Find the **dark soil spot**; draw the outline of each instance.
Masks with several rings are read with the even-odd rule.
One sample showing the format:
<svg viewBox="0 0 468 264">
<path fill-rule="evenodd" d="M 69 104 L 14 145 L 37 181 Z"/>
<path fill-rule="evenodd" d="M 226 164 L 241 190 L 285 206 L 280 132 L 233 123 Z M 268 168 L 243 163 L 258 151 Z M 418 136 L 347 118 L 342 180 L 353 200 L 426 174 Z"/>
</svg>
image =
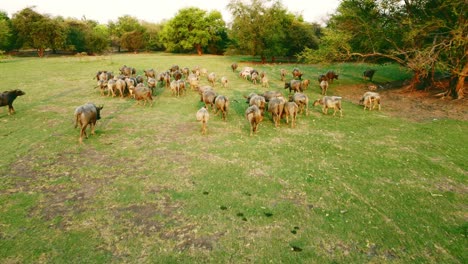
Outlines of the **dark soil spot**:
<svg viewBox="0 0 468 264">
<path fill-rule="evenodd" d="M 295 252 L 300 252 L 304 250 L 300 247 L 296 246 L 291 246 L 291 250 Z"/>
<path fill-rule="evenodd" d="M 180 206 L 170 201 L 167 197 L 155 203 L 151 203 L 136 205 L 131 205 L 127 207 L 122 207 L 115 210 L 114 213 L 118 219 L 126 220 L 130 222 L 135 226 L 139 228 L 143 234 L 148 235 L 152 233 L 158 232 L 162 230 L 165 225 L 168 221 L 177 222 L 174 218 L 175 213 L 173 212 Z"/>
<path fill-rule="evenodd" d="M 301 229 L 297 226 L 294 226 L 292 230 L 291 231 L 292 234 L 297 234 L 297 230 Z"/>
</svg>

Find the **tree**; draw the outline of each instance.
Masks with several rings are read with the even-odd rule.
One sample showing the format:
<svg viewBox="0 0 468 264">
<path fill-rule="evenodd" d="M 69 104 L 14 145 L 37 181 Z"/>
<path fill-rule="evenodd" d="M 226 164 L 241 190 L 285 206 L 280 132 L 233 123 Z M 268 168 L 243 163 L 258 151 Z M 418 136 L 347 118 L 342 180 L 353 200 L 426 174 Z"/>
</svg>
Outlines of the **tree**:
<svg viewBox="0 0 468 264">
<path fill-rule="evenodd" d="M 161 43 L 160 39 L 160 35 L 162 31 L 164 24 L 157 24 L 145 22 L 143 20 L 142 25 L 145 29 L 144 40 L 145 44 L 145 48 L 146 50 L 159 51 L 163 51 L 165 46 Z"/>
<path fill-rule="evenodd" d="M 205 53 L 216 54 L 220 55 L 224 54 L 224 53 L 227 48 L 229 41 L 229 39 L 226 26 L 219 29 L 219 30 L 216 34 L 217 37 L 209 41 L 208 45 L 204 50 Z"/>
<path fill-rule="evenodd" d="M 206 23 L 207 22 L 209 26 L 210 32 L 210 37 L 207 45 L 203 50 L 211 54 L 223 54 L 226 49 L 227 45 L 229 41 L 227 31 L 226 25 L 220 13 L 216 11 L 208 14 Z"/>
<path fill-rule="evenodd" d="M 12 24 L 17 34 L 17 38 L 16 47 L 22 47 L 26 45 L 31 41 L 30 30 L 29 30 L 32 24 L 43 19 L 42 15 L 36 12 L 31 8 L 26 8 L 13 15 Z"/>
<path fill-rule="evenodd" d="M 329 28 L 325 28 L 323 31 L 323 35 L 320 40 L 318 49 L 305 48 L 304 50 L 297 55 L 298 60 L 309 63 L 332 62 L 341 61 L 346 61 L 349 57 L 348 52 L 351 48 L 350 47 L 349 41 L 352 37 L 350 33 L 348 32 L 337 30 L 333 30 Z"/>
<path fill-rule="evenodd" d="M 407 0 L 403 1 L 387 0 L 343 0 L 337 10 L 328 23 L 325 34 L 329 39 L 341 33 L 345 34 L 342 42 L 335 41 L 321 44 L 320 51 L 312 51 L 308 54 L 302 54 L 304 58 L 343 58 L 344 54 L 349 59 L 365 58 L 375 61 L 381 60 L 394 61 L 412 70 L 414 74 L 410 85 L 411 89 L 423 88 L 433 82 L 436 71 L 448 71 L 454 80 L 454 88 L 449 90 L 447 94 L 451 93 L 455 97 L 461 98 L 464 96 L 463 85 L 468 69 L 467 63 L 468 29 L 466 18 L 466 4 L 459 0 Z M 340 56 L 330 56 L 326 53 L 339 51 Z"/>
<path fill-rule="evenodd" d="M 322 30 L 320 25 L 315 23 L 307 23 L 294 19 L 286 32 L 287 34 L 287 42 L 286 40 L 287 53 L 284 55 L 291 57 L 296 56 L 305 49 L 310 49 L 314 50 L 318 49 L 319 45 L 319 40 L 318 36 Z"/>
<path fill-rule="evenodd" d="M 5 20 L 0 20 L 0 50 L 4 50 L 8 48 L 10 45 L 9 40 L 11 36 L 11 30 L 9 26 L 8 27 L 8 22 Z"/>
<path fill-rule="evenodd" d="M 63 18 L 61 17 L 54 17 L 47 21 L 48 23 L 47 28 L 51 29 L 50 30 L 48 35 L 49 39 L 49 45 L 48 47 L 52 49 L 55 54 L 57 50 L 65 47 L 66 39 L 66 34 L 68 30 L 67 26 Z"/>
<path fill-rule="evenodd" d="M 109 22 L 109 33 L 111 40 L 112 46 L 117 46 L 119 53 L 122 47 L 134 50 L 136 46 L 134 46 L 137 41 L 130 40 L 128 36 L 137 36 L 139 39 L 141 35 L 145 33 L 145 28 L 142 26 L 137 18 L 127 15 L 118 18 L 117 22 Z M 122 43 L 122 38 L 125 34 L 125 43 L 126 44 Z M 139 49 L 141 45 L 137 45 Z M 132 44 L 129 46 L 127 45 Z"/>
<path fill-rule="evenodd" d="M 261 54 L 265 44 L 261 41 L 262 33 L 261 35 L 262 29 L 269 27 L 269 25 L 264 24 L 263 15 L 266 11 L 266 7 L 258 0 L 254 0 L 249 4 L 239 0 L 231 0 L 228 7 L 233 16 L 233 20 L 230 32 L 230 38 L 234 40 L 232 43 L 232 49 L 236 49 L 240 53 L 256 56 Z"/>
<path fill-rule="evenodd" d="M 231 0 L 228 7 L 234 18 L 229 33 L 232 40 L 231 49 L 243 54 L 248 54 L 254 56 L 261 56 L 263 63 L 267 57 L 272 57 L 272 61 L 277 56 L 294 56 L 305 48 L 317 48 L 318 44 L 318 39 L 315 35 L 314 27 L 304 22 L 301 16 L 297 17 L 289 12 L 283 6 L 280 1 L 267 0 L 269 1 L 252 0 L 249 4 L 241 0 Z"/>
<path fill-rule="evenodd" d="M 67 50 L 70 50 L 76 52 L 86 52 L 89 54 L 100 53 L 106 50 L 109 45 L 109 34 L 107 26 L 98 24 L 98 22 L 91 20 L 81 19 L 83 20 L 70 19 L 66 21 L 67 27 L 67 35 L 66 46 Z"/>
<path fill-rule="evenodd" d="M 5 12 L 1 11 L 0 12 L 0 50 L 4 51 L 8 51 L 12 49 L 13 49 L 14 37 L 12 25 L 11 21 Z"/>
<path fill-rule="evenodd" d="M 68 30 L 67 29 L 66 49 L 72 51 L 78 52 L 82 52 L 86 51 L 86 36 L 88 32 L 89 29 L 87 24 L 83 21 L 78 20 L 74 19 L 71 19 L 66 21 L 67 26 Z"/>
<path fill-rule="evenodd" d="M 219 11 L 212 11 L 208 13 L 205 11 L 195 7 L 188 7 L 180 10 L 173 19 L 170 20 L 165 24 L 160 36 L 160 39 L 168 51 L 175 52 L 184 52 L 196 50 L 199 55 L 202 55 L 204 48 L 207 48 L 210 43 L 215 43 L 221 39 L 221 34 L 224 32 L 225 24 Z"/>
<path fill-rule="evenodd" d="M 39 57 L 43 57 L 46 48 L 50 48 L 55 49 L 63 46 L 66 38 L 66 29 L 61 22 L 61 18 L 53 19 L 48 16 L 42 15 L 36 12 L 31 8 L 26 8 L 13 15 L 12 23 L 18 34 L 18 46 L 23 47 L 29 47 L 37 49 Z"/>
<path fill-rule="evenodd" d="M 89 33 L 89 34 L 86 35 L 86 44 L 87 52 L 91 54 L 97 53 L 101 53 L 107 50 L 109 46 L 110 41 L 109 38 L 109 34 L 108 27 L 105 25 L 101 25 L 96 23 L 94 24 L 93 22 L 93 26 Z"/>
<path fill-rule="evenodd" d="M 143 32 L 138 31 L 134 30 L 136 31 L 126 32 L 121 36 L 121 43 L 122 47 L 127 49 L 131 52 L 136 52 L 140 49 L 144 47 L 144 39 Z"/>
</svg>

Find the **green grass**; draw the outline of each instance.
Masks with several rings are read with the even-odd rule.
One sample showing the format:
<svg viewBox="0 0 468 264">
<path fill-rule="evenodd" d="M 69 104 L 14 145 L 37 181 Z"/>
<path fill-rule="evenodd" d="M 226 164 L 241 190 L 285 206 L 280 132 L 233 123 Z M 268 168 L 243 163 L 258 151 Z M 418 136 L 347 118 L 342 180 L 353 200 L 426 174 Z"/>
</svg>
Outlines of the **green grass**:
<svg viewBox="0 0 468 264">
<path fill-rule="evenodd" d="M 467 258 L 466 189 L 467 125 L 464 121 L 445 119 L 417 122 L 386 114 L 385 103 L 382 111 L 365 112 L 352 100 L 344 98 L 344 118 L 324 116 L 319 107 L 311 107 L 310 116 L 299 116 L 296 128 L 292 129 L 283 121 L 276 129 L 268 114 L 260 126 L 258 134 L 249 137 L 249 126 L 243 114 L 247 106 L 242 95 L 267 90 L 239 78 L 229 67 L 232 62 L 239 62 L 241 68 L 250 64 L 235 57 L 205 56 L 183 56 L 163 54 L 139 54 L 97 57 L 15 58 L 0 63 L 4 90 L 18 88 L 27 93 L 15 101 L 16 115 L 8 116 L 5 106 L 0 109 L 0 262 L 5 263 L 104 263 L 115 262 L 138 263 L 246 263 L 332 263 L 399 263 L 418 262 L 441 263 L 465 263 Z M 159 88 L 153 107 L 138 105 L 131 99 L 101 97 L 92 78 L 98 69 L 116 71 L 124 64 L 136 68 L 140 75 L 144 69 L 166 70 L 173 64 L 191 68 L 198 65 L 230 79 L 229 88 L 224 88 L 218 83 L 215 89 L 232 100 L 228 120 L 224 123 L 219 116 L 211 115 L 207 135 L 202 136 L 194 115 L 201 105 L 198 94 L 190 90 L 181 98 L 174 98 L 167 89 Z M 330 93 L 335 95 L 337 86 L 365 85 L 360 75 L 367 67 L 376 67 L 375 82 L 404 80 L 410 75 L 395 65 L 339 64 L 334 65 L 256 64 L 255 68 L 265 71 L 270 79 L 270 90 L 280 90 L 286 94 L 278 70 L 299 67 L 313 83 L 306 93 L 312 100 L 319 97 L 317 75 L 331 69 L 340 72 L 340 79 L 330 86 Z M 105 105 L 94 135 L 78 144 L 79 131 L 73 127 L 73 109 L 89 101 Z"/>
</svg>

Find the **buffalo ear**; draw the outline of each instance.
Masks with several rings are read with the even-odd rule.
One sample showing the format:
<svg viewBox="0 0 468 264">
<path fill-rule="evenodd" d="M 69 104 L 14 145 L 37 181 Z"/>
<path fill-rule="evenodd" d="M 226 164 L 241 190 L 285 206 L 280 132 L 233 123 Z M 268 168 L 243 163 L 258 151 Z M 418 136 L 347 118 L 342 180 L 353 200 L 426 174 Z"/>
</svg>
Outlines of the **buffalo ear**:
<svg viewBox="0 0 468 264">
<path fill-rule="evenodd" d="M 98 107 L 101 111 L 102 110 L 104 106 L 105 105 L 100 105 L 102 106 Z"/>
</svg>

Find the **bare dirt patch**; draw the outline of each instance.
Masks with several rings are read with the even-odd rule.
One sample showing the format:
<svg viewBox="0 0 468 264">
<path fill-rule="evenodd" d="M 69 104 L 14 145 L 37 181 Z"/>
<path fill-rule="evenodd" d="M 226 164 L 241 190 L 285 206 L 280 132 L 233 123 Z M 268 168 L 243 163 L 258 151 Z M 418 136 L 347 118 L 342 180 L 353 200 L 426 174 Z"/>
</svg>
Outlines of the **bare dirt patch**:
<svg viewBox="0 0 468 264">
<path fill-rule="evenodd" d="M 27 154 L 11 164 L 8 178 L 13 180 L 12 188 L 5 190 L 6 193 L 26 192 L 42 194 L 43 198 L 39 200 L 38 204 L 31 209 L 30 215 L 39 217 L 47 221 L 55 219 L 59 217 L 63 219 L 57 226 L 59 228 L 65 228 L 67 222 L 73 218 L 73 215 L 85 212 L 93 202 L 94 198 L 101 189 L 112 181 L 115 176 L 107 174 L 103 177 L 90 177 L 79 172 L 81 168 L 85 168 L 94 164 L 103 164 L 107 161 L 106 157 L 90 147 L 79 152 L 65 151 L 58 154 L 52 157 L 44 158 L 44 155 L 40 150 Z"/>
<path fill-rule="evenodd" d="M 375 91 L 380 93 L 382 97 L 382 111 L 392 116 L 395 116 L 419 122 L 437 119 L 452 119 L 468 121 L 467 99 L 455 99 L 457 100 L 442 99 L 436 95 L 443 91 L 436 89 L 409 91 L 404 87 L 393 89 L 379 89 Z M 351 86 L 338 86 L 335 88 L 336 94 L 344 97 L 346 101 L 358 104 L 361 97 L 367 90 L 366 86 L 362 85 L 353 85 Z"/>
</svg>

